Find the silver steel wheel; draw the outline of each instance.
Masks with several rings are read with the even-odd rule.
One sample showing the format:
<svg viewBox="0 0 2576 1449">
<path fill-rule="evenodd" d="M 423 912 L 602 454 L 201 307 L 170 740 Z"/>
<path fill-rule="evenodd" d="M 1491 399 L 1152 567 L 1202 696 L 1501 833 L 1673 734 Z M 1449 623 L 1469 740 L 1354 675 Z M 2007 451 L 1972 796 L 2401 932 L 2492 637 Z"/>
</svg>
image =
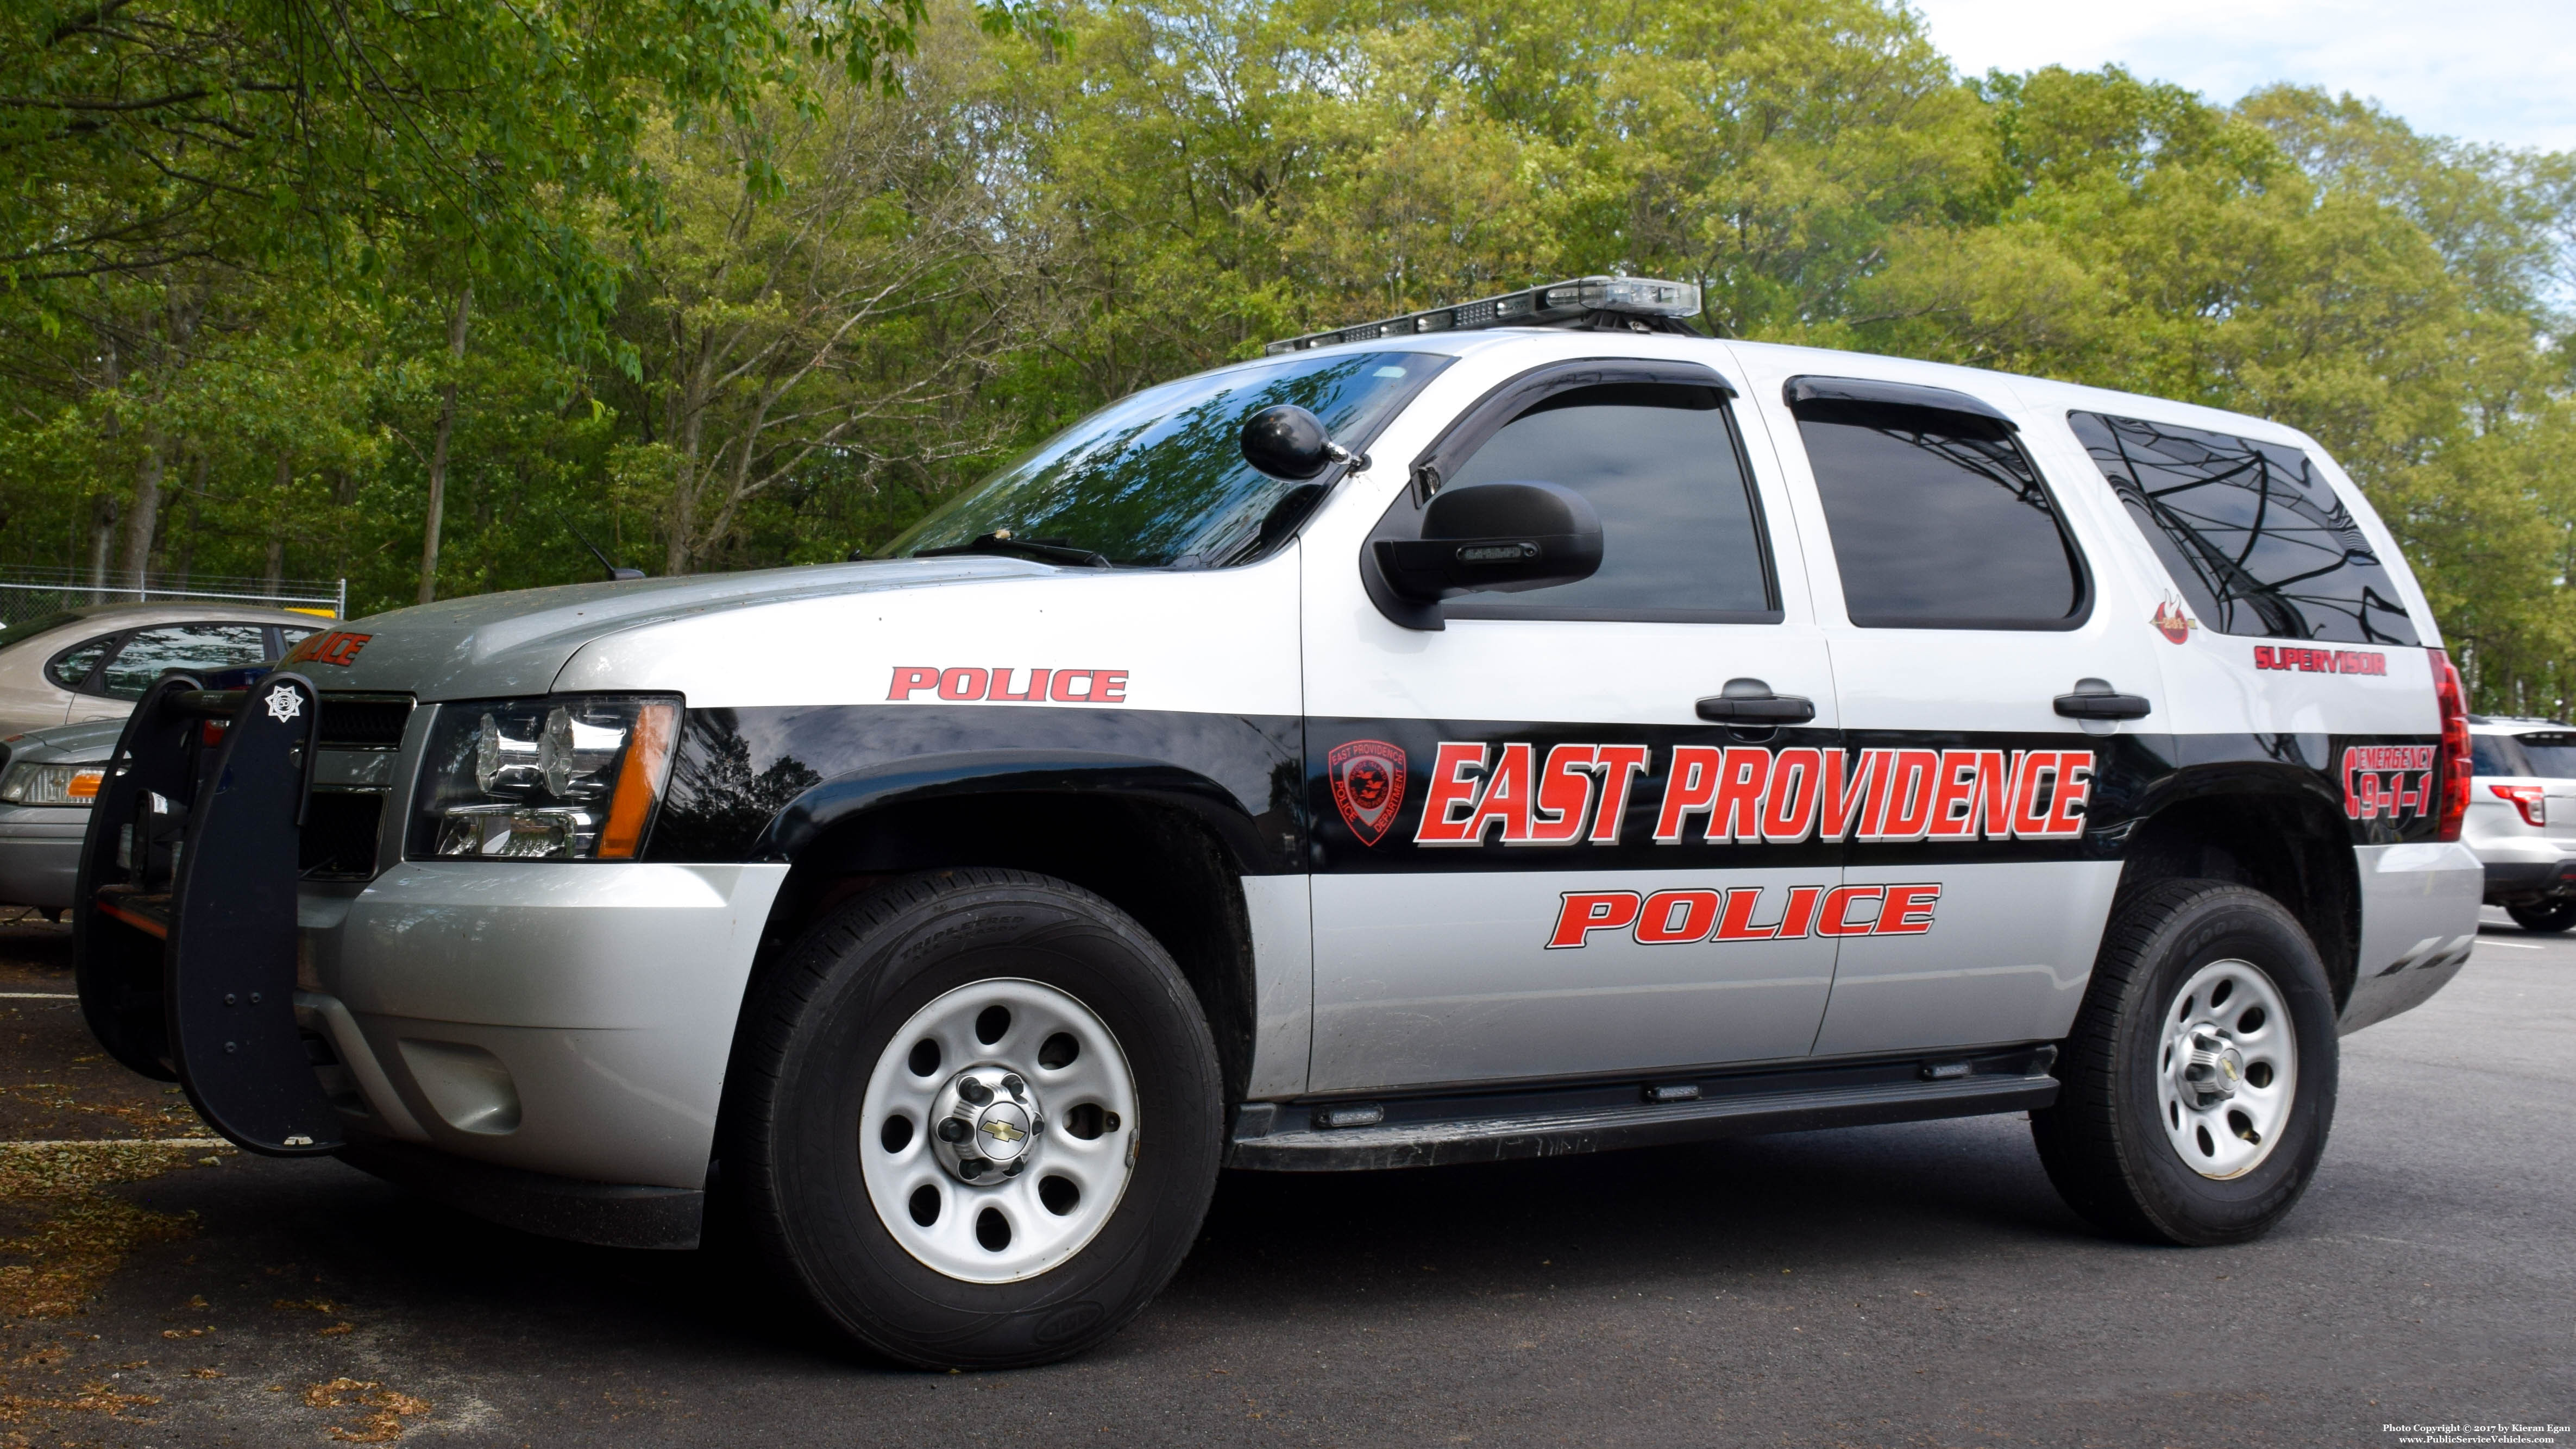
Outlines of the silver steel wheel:
<svg viewBox="0 0 2576 1449">
<path fill-rule="evenodd" d="M 2268 975 L 2253 963 L 2229 958 L 2203 966 L 2185 982 L 2163 1015 L 2157 1076 L 2160 1119 L 2176 1152 L 2197 1174 L 2214 1179 L 2236 1178 L 2259 1165 L 2273 1152 L 2288 1121 L 2297 1085 L 2296 1041 L 2285 1000 Z"/>
<path fill-rule="evenodd" d="M 917 1012 L 890 1040 L 868 1081 L 857 1145 L 872 1206 L 895 1240 L 923 1264 L 954 1279 L 1005 1284 L 1042 1274 L 1077 1254 L 1112 1216 L 1132 1174 L 1138 1129 L 1136 1091 L 1128 1059 L 1107 1026 L 1078 999 L 1043 982 L 1006 978 L 981 981 L 945 993 Z"/>
</svg>

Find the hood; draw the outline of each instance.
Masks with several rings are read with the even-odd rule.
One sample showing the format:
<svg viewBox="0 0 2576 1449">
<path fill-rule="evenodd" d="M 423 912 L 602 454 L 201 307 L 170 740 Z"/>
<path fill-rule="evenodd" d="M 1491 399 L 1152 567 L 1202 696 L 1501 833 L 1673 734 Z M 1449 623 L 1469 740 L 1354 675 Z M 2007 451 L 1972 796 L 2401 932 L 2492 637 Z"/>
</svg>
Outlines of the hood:
<svg viewBox="0 0 2576 1449">
<path fill-rule="evenodd" d="M 108 758 L 124 728 L 124 719 L 112 719 L 49 727 L 9 737 L 4 741 L 8 760 L 16 762 L 90 763 Z"/>
<path fill-rule="evenodd" d="M 337 625 L 291 652 L 284 667 L 303 673 L 322 689 L 398 691 L 428 700 L 548 693 L 566 663 L 584 644 L 625 629 L 790 600 L 1066 572 L 1046 564 L 1004 557 L 957 556 L 809 566 L 748 572 L 585 584 L 481 595 L 377 614 Z"/>
</svg>

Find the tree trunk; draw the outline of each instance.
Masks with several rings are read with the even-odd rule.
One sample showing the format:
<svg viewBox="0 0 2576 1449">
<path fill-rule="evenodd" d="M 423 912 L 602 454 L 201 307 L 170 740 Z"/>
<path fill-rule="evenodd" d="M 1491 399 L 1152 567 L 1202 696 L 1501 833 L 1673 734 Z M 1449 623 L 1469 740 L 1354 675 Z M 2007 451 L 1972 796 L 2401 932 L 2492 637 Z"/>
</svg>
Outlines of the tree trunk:
<svg viewBox="0 0 2576 1449">
<path fill-rule="evenodd" d="M 187 503 L 186 531 L 180 543 L 175 570 L 177 592 L 187 592 L 193 569 L 193 556 L 201 521 L 201 504 L 207 493 L 210 462 L 202 452 L 195 461 L 193 482 L 189 491 Z"/>
<path fill-rule="evenodd" d="M 110 596 L 104 592 L 108 582 L 109 565 L 114 545 L 117 508 L 113 498 L 102 496 L 94 500 L 91 535 L 91 603 L 106 603 Z"/>
<path fill-rule="evenodd" d="M 146 430 L 142 462 L 138 468 L 132 501 L 126 517 L 125 537 L 120 570 L 129 588 L 140 591 L 146 586 L 149 560 L 157 525 L 164 468 L 164 440 L 157 427 Z"/>
<path fill-rule="evenodd" d="M 439 549 L 449 448 L 456 411 L 458 386 L 453 370 L 464 356 L 472 291 L 470 283 L 461 289 L 450 331 L 451 375 L 442 390 L 442 403 L 428 473 L 428 502 L 417 602 L 425 605 L 435 600 Z"/>
<path fill-rule="evenodd" d="M 281 589 L 284 545 L 283 527 L 274 519 L 284 511 L 293 480 L 292 462 L 289 456 L 281 454 L 277 462 L 275 494 L 262 583 L 264 592 L 273 600 Z"/>
</svg>

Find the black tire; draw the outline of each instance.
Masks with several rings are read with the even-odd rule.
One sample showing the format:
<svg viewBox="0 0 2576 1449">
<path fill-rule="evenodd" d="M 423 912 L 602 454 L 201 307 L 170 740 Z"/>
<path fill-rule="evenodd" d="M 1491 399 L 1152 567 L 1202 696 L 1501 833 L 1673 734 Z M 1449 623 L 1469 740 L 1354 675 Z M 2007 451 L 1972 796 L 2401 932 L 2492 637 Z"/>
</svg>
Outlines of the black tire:
<svg viewBox="0 0 2576 1449">
<path fill-rule="evenodd" d="M 1014 870 L 960 869 L 901 878 L 839 911 L 796 944 L 748 1003 L 729 1084 L 724 1172 L 748 1233 L 783 1280 L 850 1338 L 893 1359 L 928 1368 L 988 1369 L 1042 1364 L 1082 1352 L 1119 1331 L 1166 1284 L 1193 1243 L 1212 1193 L 1221 1158 L 1222 1088 L 1213 1040 L 1197 1000 L 1167 952 L 1138 923 L 1104 899 L 1062 881 Z M 1003 978 L 1038 981 L 1077 997 L 1114 1035 L 1130 1061 L 1140 1123 L 1125 1191 L 1095 1236 L 1069 1259 L 1017 1283 L 970 1282 L 929 1267 L 897 1241 L 872 1205 L 860 1168 L 862 1094 L 892 1035 L 928 1003 L 959 986 Z"/>
<path fill-rule="evenodd" d="M 2506 907 L 2508 916 L 2524 930 L 2536 933 L 2560 933 L 2576 926 L 2576 897 L 2548 901 L 2532 905 L 2514 905 Z"/>
<path fill-rule="evenodd" d="M 2315 949 L 2298 921 L 2273 898 L 2246 888 L 2207 879 L 2156 883 L 2121 905 L 2106 933 L 2083 1005 L 2055 1069 L 2063 1087 L 2054 1106 L 2031 1114 L 2033 1134 L 2049 1177 L 2065 1201 L 2098 1229 L 2131 1239 L 2193 1246 L 2241 1243 L 2263 1235 L 2293 1207 L 2314 1175 L 2330 1130 L 2337 1087 L 2337 1035 L 2332 992 Z M 2298 1061 L 2290 1105 L 2269 1154 L 2236 1178 L 2205 1177 L 2187 1162 L 2159 1119 L 2160 1034 L 2166 1012 L 2178 1009 L 2180 989 L 2206 965 L 2233 959 L 2257 966 L 2283 1000 Z"/>
</svg>

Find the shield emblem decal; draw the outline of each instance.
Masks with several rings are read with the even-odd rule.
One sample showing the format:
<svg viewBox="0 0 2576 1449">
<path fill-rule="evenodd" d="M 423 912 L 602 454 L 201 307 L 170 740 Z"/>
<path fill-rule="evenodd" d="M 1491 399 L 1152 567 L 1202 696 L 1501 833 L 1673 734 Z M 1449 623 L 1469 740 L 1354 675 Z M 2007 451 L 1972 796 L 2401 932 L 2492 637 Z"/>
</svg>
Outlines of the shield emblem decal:
<svg viewBox="0 0 2576 1449">
<path fill-rule="evenodd" d="M 1374 846 L 1388 833 L 1402 805 L 1407 777 L 1405 752 L 1398 746 L 1378 740 L 1355 740 L 1335 747 L 1328 755 L 1328 774 L 1335 802 L 1345 822 L 1364 845 Z"/>
</svg>

